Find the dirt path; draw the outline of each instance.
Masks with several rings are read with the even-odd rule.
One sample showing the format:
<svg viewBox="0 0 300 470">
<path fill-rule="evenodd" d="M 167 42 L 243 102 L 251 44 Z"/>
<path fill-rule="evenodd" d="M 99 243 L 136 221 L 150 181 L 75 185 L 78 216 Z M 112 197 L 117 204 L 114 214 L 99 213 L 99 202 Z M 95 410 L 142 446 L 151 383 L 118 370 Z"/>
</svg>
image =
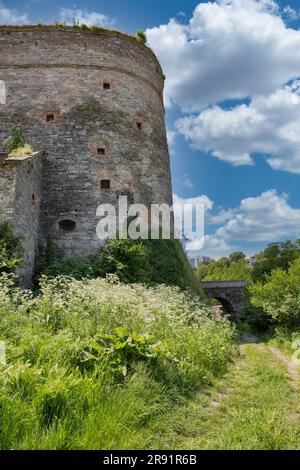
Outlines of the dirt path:
<svg viewBox="0 0 300 470">
<path fill-rule="evenodd" d="M 253 344 L 258 343 L 260 342 L 260 338 L 256 336 L 250 334 L 244 333 L 241 336 L 240 340 L 240 344 L 242 345 L 247 344 Z"/>
<path fill-rule="evenodd" d="M 176 425 L 176 434 L 168 436 L 168 442 L 172 442 L 172 448 L 183 449 L 258 449 L 262 450 L 283 449 L 300 449 L 300 406 L 298 373 L 297 366 L 283 353 L 273 345 L 260 342 L 259 338 L 249 335 L 242 335 L 239 357 L 222 379 L 205 394 L 201 395 L 186 408 L 178 418 Z M 165 448 L 163 441 L 163 435 L 160 435 L 160 445 Z M 180 422 L 180 431 L 177 430 Z"/>
<path fill-rule="evenodd" d="M 297 365 L 281 351 L 277 348 L 271 345 L 264 346 L 269 349 L 281 363 L 285 365 L 289 374 L 291 380 L 291 384 L 294 389 L 297 389 L 299 377 L 298 372 Z M 240 350 L 241 350 L 245 344 L 256 344 L 256 347 L 260 349 L 264 347 L 260 342 L 260 338 L 256 336 L 248 334 L 242 334 L 240 342 L 241 343 Z"/>
<path fill-rule="evenodd" d="M 280 361 L 285 365 L 288 371 L 291 381 L 292 388 L 296 390 L 298 386 L 298 378 L 299 380 L 297 365 L 293 362 L 283 353 L 275 347 L 271 346 L 268 346 L 269 348 L 272 352 L 277 358 Z"/>
</svg>

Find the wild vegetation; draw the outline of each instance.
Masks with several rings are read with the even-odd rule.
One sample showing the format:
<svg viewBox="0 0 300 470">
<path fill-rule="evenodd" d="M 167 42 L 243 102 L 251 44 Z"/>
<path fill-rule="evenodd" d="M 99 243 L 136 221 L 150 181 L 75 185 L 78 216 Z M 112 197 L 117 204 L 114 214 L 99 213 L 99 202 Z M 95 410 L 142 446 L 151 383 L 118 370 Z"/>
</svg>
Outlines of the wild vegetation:
<svg viewBox="0 0 300 470">
<path fill-rule="evenodd" d="M 240 355 L 236 362 L 230 366 L 229 371 L 211 387 L 199 394 L 182 407 L 174 414 L 165 418 L 161 426 L 156 422 L 157 435 L 154 444 L 154 448 L 217 450 L 272 450 L 299 449 L 300 438 L 299 407 L 299 389 L 298 380 L 295 368 L 292 376 L 288 372 L 290 364 L 285 356 L 280 356 L 283 360 L 278 360 L 279 351 L 268 344 L 246 344 L 240 347 Z"/>
<path fill-rule="evenodd" d="M 179 240 L 110 240 L 101 248 L 85 259 L 77 258 L 65 258 L 55 246 L 49 233 L 47 244 L 40 249 L 40 264 L 38 268 L 37 277 L 43 274 L 49 277 L 55 277 L 59 275 L 67 275 L 76 279 L 104 277 L 108 274 L 115 274 L 124 283 L 145 283 L 149 285 L 164 284 L 178 286 L 184 289 L 191 289 L 203 297 L 203 292 L 186 258 Z"/>
<path fill-rule="evenodd" d="M 235 252 L 228 257 L 224 257 L 220 259 L 209 264 L 200 264 L 198 268 L 196 273 L 197 277 L 201 280 L 209 281 L 218 280 L 240 280 L 251 281 L 251 272 L 249 268 L 248 263 L 244 254 L 240 252 Z"/>
<path fill-rule="evenodd" d="M 108 30 L 109 28 L 97 25 L 88 25 L 80 22 L 76 20 L 74 20 L 73 24 L 73 28 L 79 28 L 83 31 L 89 31 L 95 34 L 100 34 Z M 147 41 L 147 37 L 145 31 L 141 30 L 138 30 L 135 35 L 134 35 L 123 33 L 120 34 L 125 34 L 129 37 L 130 37 L 143 44 L 144 45 L 146 45 Z M 65 23 L 67 22 L 58 22 L 58 21 L 54 23 L 54 27 L 55 26 L 63 28 L 71 26 Z M 120 31 L 112 29 L 109 29 L 110 31 L 114 31 L 120 33 Z M 38 22 L 37 26 L 43 26 L 43 24 Z"/>
<path fill-rule="evenodd" d="M 251 267 L 243 253 L 237 252 L 206 265 L 200 265 L 196 273 L 197 277 L 201 280 L 244 280 L 248 282 L 249 307 L 245 313 L 246 322 L 257 331 L 275 330 L 281 337 L 284 329 L 291 333 L 300 329 L 300 312 L 299 308 L 300 292 L 298 286 L 300 286 L 300 239 L 294 242 L 290 241 L 270 245 L 264 250 L 255 256 L 255 264 Z"/>
<path fill-rule="evenodd" d="M 259 282 L 250 287 L 252 301 L 255 306 L 260 307 L 269 314 L 271 318 L 279 324 L 293 328 L 300 328 L 300 257 L 285 271 L 281 268 L 276 268 L 266 279 L 265 283 Z"/>
<path fill-rule="evenodd" d="M 26 155 L 31 154 L 33 151 L 32 147 L 26 142 L 21 132 L 17 127 L 13 127 L 11 131 L 11 136 L 9 142 L 9 152 L 8 156 L 11 157 L 18 157 Z"/>
<path fill-rule="evenodd" d="M 153 437 L 152 425 L 164 414 L 172 415 L 201 388 L 211 384 L 226 371 L 236 352 L 234 328 L 226 318 L 213 319 L 200 294 L 187 287 L 193 275 L 177 242 L 134 243 L 113 241 L 102 250 L 102 259 L 98 252 L 90 260 L 82 261 L 84 268 L 69 260 L 66 269 L 78 278 L 59 274 L 66 260 L 59 264 L 49 243 L 44 257 L 44 270 L 49 260 L 48 269 L 52 277 L 40 276 L 38 292 L 23 291 L 16 287 L 12 270 L 14 263 L 2 272 L 0 279 L 0 340 L 6 345 L 6 359 L 0 366 L 0 449 L 77 449 L 144 448 Z M 12 260 L 18 260 L 15 240 L 9 226 L 3 227 L 2 247 Z M 95 278 L 97 268 L 102 277 Z M 166 258 L 158 260 L 157 252 Z"/>
<path fill-rule="evenodd" d="M 208 310 L 199 304 L 199 297 L 183 292 L 178 288 L 163 286 L 148 288 L 140 284 L 121 284 L 114 275 L 104 279 L 79 281 L 62 276 L 53 279 L 41 278 L 39 295 L 35 297 L 29 292 L 22 292 L 13 286 L 13 278 L 2 274 L 0 293 L 0 339 L 6 343 L 6 364 L 1 366 L 0 405 L 0 449 L 79 448 L 142 448 L 152 422 L 164 413 L 170 413 L 193 395 L 198 388 L 210 383 L 225 372 L 229 361 L 235 353 L 234 329 L 226 319 L 212 319 Z"/>
<path fill-rule="evenodd" d="M 15 236 L 7 223 L 0 226 L 1 253 L 0 294 L 0 339 L 6 346 L 6 357 L 0 364 L 0 449 L 140 449 L 155 448 L 168 449 L 286 449 L 299 447 L 300 428 L 297 418 L 299 393 L 296 367 L 273 346 L 274 340 L 264 345 L 244 345 L 237 355 L 237 336 L 235 326 L 224 317 L 214 318 L 205 303 L 202 292 L 198 290 L 181 248 L 176 242 L 112 241 L 85 261 L 60 259 L 50 236 L 43 253 L 41 270 L 37 292 L 23 291 L 16 287 L 14 268 L 20 261 L 22 240 Z M 259 313 L 263 312 L 277 325 L 282 327 L 276 336 L 276 344 L 287 346 L 299 328 L 299 293 L 300 257 L 283 268 L 277 267 L 250 288 L 252 302 Z M 234 253 L 228 263 L 244 267 L 244 256 Z"/>
</svg>

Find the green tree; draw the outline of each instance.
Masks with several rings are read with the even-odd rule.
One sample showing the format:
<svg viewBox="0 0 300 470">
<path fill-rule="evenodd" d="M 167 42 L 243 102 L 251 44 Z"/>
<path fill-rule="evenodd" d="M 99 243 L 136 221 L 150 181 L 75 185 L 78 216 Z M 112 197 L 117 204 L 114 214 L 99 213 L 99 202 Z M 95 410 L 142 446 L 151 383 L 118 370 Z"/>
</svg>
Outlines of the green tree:
<svg viewBox="0 0 300 470">
<path fill-rule="evenodd" d="M 251 301 L 254 306 L 262 308 L 277 324 L 293 328 L 300 326 L 300 258 L 297 258 L 287 271 L 280 268 L 273 270 L 271 274 L 267 277 L 265 282 L 260 282 L 253 285 L 249 288 L 251 296 Z"/>
<path fill-rule="evenodd" d="M 274 269 L 279 268 L 283 270 L 283 271 L 287 271 L 292 263 L 300 256 L 300 250 L 299 241 L 294 242 L 290 241 L 286 241 L 281 243 L 275 244 L 269 246 L 262 252 L 255 256 L 257 262 L 252 271 L 252 278 L 254 282 L 265 281 Z"/>
<path fill-rule="evenodd" d="M 183 289 L 191 289 L 201 296 L 203 296 L 203 292 L 200 284 L 191 267 L 183 250 L 181 243 L 177 240 L 172 239 L 168 240 L 163 240 L 146 240 L 142 242 L 147 247 L 150 271 L 150 280 L 151 284 L 165 284 L 178 286 Z"/>
<path fill-rule="evenodd" d="M 216 280 L 238 280 L 251 281 L 251 272 L 244 254 L 240 252 L 236 252 L 238 253 L 234 253 L 228 257 L 224 257 L 207 265 L 202 264 L 198 267 L 197 272 L 197 277 L 201 280 L 211 281 Z"/>
<path fill-rule="evenodd" d="M 233 262 L 239 262 L 241 260 L 245 260 L 246 256 L 243 252 L 235 252 L 229 255 L 229 257 L 230 261 Z"/>
</svg>

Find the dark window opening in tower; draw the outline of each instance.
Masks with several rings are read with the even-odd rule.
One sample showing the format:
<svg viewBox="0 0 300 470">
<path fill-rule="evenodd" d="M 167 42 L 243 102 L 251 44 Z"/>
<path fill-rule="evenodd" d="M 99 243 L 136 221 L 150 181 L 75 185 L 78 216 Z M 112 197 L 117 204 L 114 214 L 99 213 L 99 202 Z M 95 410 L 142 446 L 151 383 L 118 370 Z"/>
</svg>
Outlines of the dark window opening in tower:
<svg viewBox="0 0 300 470">
<path fill-rule="evenodd" d="M 104 82 L 103 85 L 103 89 L 106 90 L 110 90 L 111 89 L 111 85 L 110 82 Z"/>
<path fill-rule="evenodd" d="M 32 196 L 32 204 L 34 207 L 36 200 L 36 198 L 35 193 L 33 193 Z"/>
<path fill-rule="evenodd" d="M 143 126 L 141 122 L 137 122 L 136 125 L 138 130 L 142 130 L 142 128 Z"/>
<path fill-rule="evenodd" d="M 97 155 L 101 156 L 105 156 L 106 154 L 106 149 L 103 147 L 98 147 L 97 150 Z"/>
<path fill-rule="evenodd" d="M 72 231 L 76 229 L 76 222 L 75 222 L 72 220 L 60 220 L 58 224 L 60 230 L 65 231 Z"/>
<path fill-rule="evenodd" d="M 110 180 L 104 179 L 106 180 L 101 180 L 100 183 L 100 188 L 103 189 L 110 189 Z"/>
<path fill-rule="evenodd" d="M 46 120 L 47 122 L 51 122 L 54 121 L 54 114 L 52 113 L 48 113 L 46 116 Z"/>
</svg>

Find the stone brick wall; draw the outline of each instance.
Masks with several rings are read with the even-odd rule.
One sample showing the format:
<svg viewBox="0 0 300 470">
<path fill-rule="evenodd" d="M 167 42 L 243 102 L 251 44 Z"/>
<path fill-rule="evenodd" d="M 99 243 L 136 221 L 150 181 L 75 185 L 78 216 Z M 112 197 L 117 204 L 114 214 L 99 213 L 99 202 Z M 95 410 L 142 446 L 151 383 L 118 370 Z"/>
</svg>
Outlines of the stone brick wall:
<svg viewBox="0 0 300 470">
<path fill-rule="evenodd" d="M 134 201 L 149 205 L 153 203 L 172 203 L 172 197 L 169 157 L 166 136 L 163 96 L 164 77 L 156 58 L 149 49 L 123 34 L 107 31 L 97 35 L 77 28 L 41 27 L 0 27 L 0 80 L 5 80 L 7 92 L 7 104 L 0 107 L 0 152 L 5 151 L 12 125 L 18 125 L 29 143 L 37 150 L 42 151 L 45 155 L 43 167 L 40 236 L 45 239 L 49 231 L 53 232 L 55 241 L 69 255 L 85 255 L 99 245 L 96 235 L 96 209 L 99 204 L 108 202 L 116 204 L 120 194 L 129 194 Z M 58 223 L 63 220 L 73 220 L 76 224 L 75 230 L 61 230 Z M 110 189 L 100 189 L 102 179 L 110 179 Z M 105 155 L 97 154 L 97 148 L 105 148 Z M 110 88 L 104 87 L 104 83 L 109 83 Z"/>
<path fill-rule="evenodd" d="M 12 221 L 14 213 L 13 209 L 14 205 L 15 189 L 15 171 L 12 171 L 8 166 L 1 162 L 0 165 L 0 221 Z"/>
<path fill-rule="evenodd" d="M 222 303 L 223 309 L 225 313 L 230 315 L 230 318 L 234 321 L 238 321 L 243 317 L 244 311 L 248 304 L 247 293 L 247 289 L 248 283 L 241 280 L 233 281 L 202 281 L 201 284 L 203 288 L 205 293 L 209 298 L 216 299 Z"/>
<path fill-rule="evenodd" d="M 33 272 L 36 252 L 37 252 L 41 194 L 42 170 L 42 155 L 38 155 L 21 160 L 6 160 L 0 167 L 0 220 L 5 220 L 10 222 L 16 234 L 24 236 L 24 260 L 22 265 L 18 270 L 18 274 L 21 278 L 21 283 L 25 285 L 29 284 Z"/>
</svg>

